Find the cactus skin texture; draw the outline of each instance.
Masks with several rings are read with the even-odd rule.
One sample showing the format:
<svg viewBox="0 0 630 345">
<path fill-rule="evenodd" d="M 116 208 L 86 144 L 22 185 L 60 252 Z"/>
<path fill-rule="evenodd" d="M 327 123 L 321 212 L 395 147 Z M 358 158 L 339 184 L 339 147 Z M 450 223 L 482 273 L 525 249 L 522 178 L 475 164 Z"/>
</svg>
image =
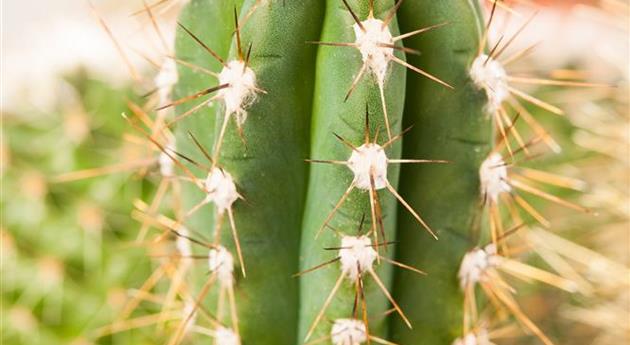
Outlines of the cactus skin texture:
<svg viewBox="0 0 630 345">
<path fill-rule="evenodd" d="M 236 295 L 242 344 L 300 344 L 340 274 L 338 262 L 295 279 L 291 275 L 334 258 L 338 251 L 326 251 L 325 247 L 339 247 L 339 239 L 327 228 L 316 241 L 315 234 L 351 182 L 352 174 L 344 165 L 305 164 L 304 158 L 347 160 L 352 151 L 333 136 L 337 134 L 358 147 L 364 142 L 366 104 L 369 111 L 370 137 L 380 130 L 379 145 L 388 140 L 377 81 L 368 71 L 347 101 L 343 100 L 362 64 L 360 53 L 353 47 L 316 46 L 306 41 L 354 42 L 353 19 L 340 0 L 262 1 L 246 0 L 238 9 L 241 19 L 258 2 L 250 18 L 240 26 L 243 50 L 252 45 L 250 66 L 256 74 L 257 86 L 264 91 L 249 108 L 242 141 L 231 118 L 217 163 L 233 176 L 239 192 L 245 199 L 234 203 L 234 212 L 248 277 L 237 276 Z M 449 165 L 403 165 L 403 196 L 439 234 L 439 242 L 430 237 L 385 188 L 378 192 L 387 240 L 400 242 L 380 254 L 429 271 L 430 277 L 423 278 L 408 272 L 398 272 L 394 285 L 394 268 L 384 263 L 375 265 L 375 272 L 411 319 L 414 329 L 408 330 L 398 315 L 383 316 L 391 305 L 369 275 L 364 275 L 370 334 L 405 344 L 447 344 L 459 334 L 461 295 L 457 289 L 456 272 L 462 255 L 473 245 L 468 235 L 479 201 L 476 170 L 491 146 L 491 124 L 482 111 L 484 98 L 469 81 L 467 69 L 475 54 L 482 30 L 473 0 L 418 1 L 408 0 L 388 26 L 393 36 L 449 20 L 449 26 L 405 40 L 405 45 L 423 54 L 409 61 L 457 87 L 455 92 L 390 62 L 384 92 L 392 136 L 401 133 L 405 108 L 405 124 L 416 126 L 405 138 L 405 153 L 400 141 L 386 149 L 388 158 L 448 159 L 457 163 Z M 237 57 L 232 10 L 240 1 L 191 0 L 179 20 L 225 60 Z M 178 123 L 178 151 L 204 162 L 204 158 L 186 135 L 190 130 L 210 152 L 214 146 L 224 117 L 224 106 L 218 101 Z M 364 232 L 371 227 L 369 192 L 355 189 L 329 224 L 343 234 L 356 235 L 361 217 L 365 216 Z M 352 317 L 355 286 L 346 278 L 310 340 L 331 334 L 329 320 Z M 180 29 L 175 50 L 177 56 L 218 73 L 222 67 Z M 218 84 L 214 78 L 179 67 L 180 77 L 174 93 L 175 99 Z M 211 237 L 215 219 L 213 207 L 208 205 L 191 218 L 190 227 Z M 184 190 L 185 207 L 191 208 L 204 196 L 192 185 Z M 361 21 L 368 17 L 368 0 L 353 0 L 348 3 Z M 396 1 L 375 1 L 374 18 L 384 18 Z M 221 243 L 235 253 L 230 226 L 225 216 Z M 390 164 L 387 179 L 395 189 L 398 185 L 399 165 Z M 178 115 L 193 106 L 192 102 L 177 107 Z M 206 298 L 206 303 L 213 311 L 215 298 Z M 404 53 L 395 51 L 396 56 L 405 61 Z"/>
<path fill-rule="evenodd" d="M 243 342 L 259 344 L 290 344 L 296 340 L 298 309 L 298 281 L 291 276 L 298 268 L 300 229 L 305 198 L 308 166 L 303 162 L 309 151 L 309 121 L 312 102 L 315 71 L 311 67 L 315 64 L 316 47 L 305 45 L 305 41 L 317 39 L 321 25 L 319 19 L 324 14 L 321 0 L 287 1 L 282 7 L 280 2 L 258 8 L 242 29 L 243 47 L 253 43 L 251 67 L 256 73 L 259 87 L 266 91 L 249 110 L 248 119 L 244 126 L 244 137 L 248 143 L 245 150 L 234 126 L 227 132 L 220 160 L 234 176 L 247 202 L 236 205 L 235 216 L 243 248 L 246 265 L 251 264 L 247 278 L 239 281 L 237 292 Z M 248 0 L 243 11 L 255 2 Z M 230 56 L 235 57 L 234 45 Z"/>
<path fill-rule="evenodd" d="M 479 218 L 481 206 L 478 178 L 478 168 L 492 147 L 492 125 L 484 110 L 485 96 L 476 89 L 469 77 L 468 71 L 477 51 L 483 30 L 480 13 L 476 1 L 464 0 L 407 0 L 397 13 L 402 31 L 444 22 L 449 24 L 429 34 L 405 40 L 405 46 L 422 52 L 422 56 L 409 56 L 410 63 L 438 74 L 456 90 L 447 90 L 429 80 L 410 73 L 407 80 L 408 86 L 405 108 L 405 125 L 416 124 L 413 130 L 405 139 L 403 151 L 405 157 L 424 157 L 432 159 L 447 159 L 453 162 L 447 166 L 433 165 L 404 165 L 401 172 L 400 193 L 422 214 L 437 233 L 439 241 L 418 234 L 416 222 L 401 209 L 398 228 L 397 260 L 425 269 L 429 276 L 425 279 L 419 280 L 409 272 L 397 269 L 394 287 L 394 296 L 408 313 L 414 328 L 410 330 L 396 318 L 392 318 L 391 341 L 402 344 L 448 345 L 461 334 L 463 298 L 457 278 L 457 270 L 465 252 L 476 245 L 471 232 Z"/>
<path fill-rule="evenodd" d="M 374 138 L 376 127 L 380 128 L 379 145 L 388 140 L 378 88 L 375 77 L 366 73 L 348 100 L 344 102 L 344 98 L 362 65 L 361 56 L 357 49 L 350 47 L 330 47 L 322 46 L 318 53 L 315 101 L 313 108 L 311 151 L 310 158 L 317 159 L 347 160 L 351 153 L 350 149 L 334 137 L 335 133 L 357 147 L 364 143 L 366 103 L 369 109 L 370 137 Z M 334 206 L 352 182 L 352 173 L 346 166 L 326 164 L 312 164 L 303 227 L 300 269 L 305 270 L 334 258 L 339 252 L 322 249 L 326 247 L 339 247 L 339 238 L 328 228 L 322 230 L 321 235 L 316 241 L 315 236 Z M 339 263 L 334 264 L 301 276 L 300 337 L 297 341 L 301 343 L 340 274 Z M 354 189 L 329 224 L 343 234 L 355 235 L 361 219 L 365 214 L 364 234 L 371 226 L 371 212 L 368 191 Z M 340 0 L 328 0 L 321 41 L 328 42 L 354 42 L 353 18 Z M 397 135 L 400 131 L 405 87 L 405 68 L 390 63 L 388 76 L 385 85 L 385 95 L 392 132 Z M 325 320 L 351 316 L 355 292 L 354 284 L 345 277 L 339 290 L 311 339 L 318 339 L 330 332 L 330 323 Z M 370 318 L 370 333 L 385 336 L 385 319 L 381 315 L 389 308 L 387 300 L 368 274 L 363 277 Z M 396 199 L 384 189 L 378 192 L 382 208 L 384 226 L 388 241 L 394 239 L 396 218 Z M 357 0 L 348 2 L 361 21 L 368 17 L 368 1 Z M 375 18 L 381 18 L 394 6 L 394 1 L 376 1 L 374 13 Z M 384 263 L 375 270 L 387 287 L 391 286 L 392 270 Z M 388 173 L 389 182 L 396 188 L 399 166 L 391 164 Z M 401 144 L 397 143 L 386 151 L 389 158 L 400 158 Z M 395 19 L 389 27 L 393 35 L 399 34 Z M 391 246 L 385 254 L 381 248 L 381 253 L 391 256 L 394 250 Z"/>
<path fill-rule="evenodd" d="M 246 145 L 242 141 L 231 118 L 217 163 L 234 177 L 239 192 L 246 200 L 234 203 L 234 214 L 247 270 L 247 278 L 237 277 L 236 294 L 241 337 L 244 344 L 293 344 L 297 336 L 298 300 L 298 280 L 291 277 L 298 269 L 299 242 L 308 166 L 303 160 L 308 157 L 310 118 L 313 93 L 316 46 L 305 45 L 306 41 L 318 39 L 324 7 L 320 0 L 269 3 L 265 2 L 255 10 L 247 22 L 242 25 L 241 36 L 244 51 L 252 44 L 250 66 L 256 74 L 257 84 L 267 94 L 259 94 L 257 100 L 247 109 L 248 117 L 243 126 Z M 198 14 L 182 18 L 203 32 L 221 29 L 230 33 L 215 36 L 217 47 L 225 48 L 223 44 L 232 42 L 229 58 L 237 58 L 237 50 L 234 37 L 233 4 L 230 0 L 194 1 L 190 6 L 199 5 L 202 13 L 217 11 L 223 16 L 215 22 Z M 214 126 L 206 121 L 197 124 L 197 137 L 203 138 L 203 144 L 210 150 L 214 143 L 213 128 L 219 129 L 223 120 L 224 109 L 221 102 L 216 102 L 216 117 Z M 222 225 L 222 243 L 235 254 L 228 218 Z M 240 17 L 244 17 L 255 1 L 244 1 Z M 213 229 L 213 223 L 207 223 L 198 229 L 207 233 Z M 199 192 L 194 192 L 193 202 L 198 202 L 201 197 Z M 224 59 L 228 57 L 227 50 L 217 51 Z M 181 76 L 180 83 L 187 84 L 187 76 Z M 211 213 L 211 207 L 206 207 L 200 213 Z M 197 45 L 196 50 L 213 60 Z M 212 85 L 210 81 L 195 91 Z M 220 71 L 220 66 L 215 65 L 213 71 Z"/>
</svg>

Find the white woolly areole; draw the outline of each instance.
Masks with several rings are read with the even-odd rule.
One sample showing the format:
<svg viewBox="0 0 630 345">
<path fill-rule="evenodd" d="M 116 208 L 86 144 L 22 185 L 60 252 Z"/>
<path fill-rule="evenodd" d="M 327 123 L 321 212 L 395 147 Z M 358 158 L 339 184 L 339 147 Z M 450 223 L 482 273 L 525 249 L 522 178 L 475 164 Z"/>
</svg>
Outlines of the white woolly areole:
<svg viewBox="0 0 630 345">
<path fill-rule="evenodd" d="M 477 248 L 467 253 L 462 260 L 458 274 L 460 282 L 460 287 L 464 290 L 471 284 L 475 284 L 486 279 L 485 275 L 488 269 L 494 268 L 498 265 L 500 257 L 497 254 L 496 247 L 494 244 L 490 244 L 483 248 Z"/>
<path fill-rule="evenodd" d="M 355 319 L 336 319 L 331 330 L 331 340 L 334 345 L 359 345 L 367 341 L 367 331 L 364 323 Z"/>
<path fill-rule="evenodd" d="M 218 327 L 215 331 L 215 345 L 240 345 L 240 339 L 238 335 L 232 330 L 228 328 L 222 327 Z"/>
<path fill-rule="evenodd" d="M 503 193 L 507 193 L 511 191 L 511 187 L 508 182 L 508 176 L 507 165 L 499 153 L 492 153 L 481 165 L 479 170 L 481 190 L 482 194 L 484 195 L 494 202 L 498 202 L 498 197 Z"/>
<path fill-rule="evenodd" d="M 368 143 L 360 146 L 353 150 L 351 155 L 347 162 L 349 168 L 354 174 L 354 181 L 357 188 L 365 190 L 371 189 L 370 175 L 373 175 L 375 187 L 378 190 L 386 187 L 388 183 L 387 178 L 388 159 L 383 148 L 379 144 Z"/>
<path fill-rule="evenodd" d="M 234 260 L 232 255 L 224 246 L 219 246 L 215 249 L 210 249 L 208 256 L 209 271 L 217 273 L 217 279 L 221 284 L 223 286 L 231 286 L 233 283 Z"/>
<path fill-rule="evenodd" d="M 154 79 L 154 84 L 158 91 L 159 103 L 162 104 L 171 103 L 171 94 L 172 88 L 178 81 L 178 75 L 176 63 L 173 59 L 166 59 L 162 64 L 159 72 Z"/>
<path fill-rule="evenodd" d="M 212 202 L 216 205 L 218 213 L 222 214 L 226 210 L 237 200 L 239 196 L 235 184 L 231 175 L 223 169 L 217 168 L 213 168 L 208 174 L 204 182 L 207 193 L 206 199 L 208 202 Z"/>
<path fill-rule="evenodd" d="M 492 344 L 490 340 L 486 329 L 481 329 L 476 332 L 472 332 L 467 334 L 462 338 L 457 338 L 451 345 L 490 345 Z"/>
<path fill-rule="evenodd" d="M 362 235 L 363 236 L 343 236 L 341 242 L 341 249 L 339 250 L 339 254 L 342 272 L 351 280 L 354 281 L 359 277 L 360 272 L 363 273 L 372 269 L 372 266 L 378 255 L 372 246 L 370 239 L 366 236 Z"/>
<path fill-rule="evenodd" d="M 180 256 L 184 257 L 183 259 L 189 260 L 188 258 L 192 256 L 192 248 L 190 240 L 184 237 L 189 237 L 190 233 L 188 229 L 184 226 L 180 226 L 177 231 L 181 236 L 177 236 L 175 242 L 176 248 Z"/>
<path fill-rule="evenodd" d="M 384 44 L 394 44 L 393 37 L 387 26 L 383 27 L 383 21 L 373 18 L 369 18 L 361 22 L 365 32 L 356 22 L 353 26 L 356 38 L 355 43 L 361 54 L 363 62 L 377 78 L 379 85 L 383 86 L 387 72 L 388 64 L 392 57 L 394 49 L 388 47 L 378 46 Z"/>
<path fill-rule="evenodd" d="M 218 98 L 223 99 L 226 109 L 227 115 L 235 114 L 237 123 L 241 125 L 245 122 L 247 114 L 245 110 L 255 99 L 256 91 L 256 77 L 254 72 L 250 67 L 245 68 L 245 62 L 238 60 L 232 60 L 223 68 L 219 75 L 219 85 L 228 84 L 229 86 L 218 91 Z"/>
<path fill-rule="evenodd" d="M 498 61 L 488 57 L 489 56 L 481 53 L 473 62 L 470 73 L 472 79 L 478 88 L 485 90 L 488 100 L 487 109 L 490 113 L 494 113 L 508 97 L 510 93 L 508 87 L 507 74 L 502 64 Z"/>
<path fill-rule="evenodd" d="M 164 152 L 160 152 L 160 154 L 158 157 L 158 163 L 160 174 L 164 177 L 174 177 L 174 163 L 171 157 Z M 173 152 L 177 149 L 174 136 L 168 143 L 165 148 L 165 150 Z"/>
</svg>

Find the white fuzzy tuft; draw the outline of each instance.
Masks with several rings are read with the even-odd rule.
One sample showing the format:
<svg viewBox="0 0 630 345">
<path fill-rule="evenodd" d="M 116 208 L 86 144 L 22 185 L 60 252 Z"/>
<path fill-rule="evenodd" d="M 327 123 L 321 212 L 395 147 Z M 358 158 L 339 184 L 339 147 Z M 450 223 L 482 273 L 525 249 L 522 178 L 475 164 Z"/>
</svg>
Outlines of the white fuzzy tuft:
<svg viewBox="0 0 630 345">
<path fill-rule="evenodd" d="M 361 321 L 354 319 L 336 319 L 331 330 L 331 340 L 334 345 L 359 345 L 367 341 L 367 333 L 365 324 Z"/>
<path fill-rule="evenodd" d="M 246 108 L 255 101 L 256 91 L 256 77 L 254 72 L 250 67 L 245 68 L 245 62 L 238 60 L 231 60 L 222 70 L 219 75 L 219 85 L 229 84 L 229 86 L 218 91 L 218 98 L 223 99 L 225 106 L 227 115 L 235 114 L 237 123 L 241 125 L 245 122 L 247 115 Z"/>
<path fill-rule="evenodd" d="M 172 159 L 165 152 L 160 152 L 160 154 L 158 157 L 158 163 L 160 174 L 164 177 L 174 177 L 174 163 Z M 176 144 L 174 136 L 165 147 L 166 150 L 172 152 L 176 150 Z"/>
<path fill-rule="evenodd" d="M 460 286 L 463 290 L 470 284 L 475 284 L 486 279 L 486 271 L 497 266 L 499 262 L 500 257 L 497 255 L 496 246 L 491 244 L 482 249 L 477 248 L 467 253 L 462 260 L 458 274 L 460 282 Z"/>
<path fill-rule="evenodd" d="M 480 329 L 480 330 L 466 334 L 463 338 L 457 338 L 451 345 L 492 345 L 492 342 L 490 340 L 486 329 Z"/>
<path fill-rule="evenodd" d="M 182 236 L 177 236 L 175 242 L 176 248 L 180 256 L 187 258 L 192 256 L 192 248 L 190 240 L 184 237 L 184 236 L 189 237 L 190 233 L 187 228 L 183 226 L 179 226 L 177 232 L 182 235 Z M 183 259 L 188 261 L 191 259 Z"/>
<path fill-rule="evenodd" d="M 208 260 L 209 270 L 212 272 L 216 272 L 217 276 L 217 279 L 222 286 L 230 287 L 233 283 L 234 277 L 233 273 L 234 269 L 234 261 L 233 257 L 227 249 L 222 246 L 219 246 L 215 249 L 210 249 L 208 256 Z"/>
<path fill-rule="evenodd" d="M 492 153 L 481 165 L 479 170 L 481 190 L 482 194 L 484 195 L 494 202 L 497 202 L 500 195 L 511 191 L 511 187 L 508 182 L 508 176 L 507 165 L 499 153 Z"/>
<path fill-rule="evenodd" d="M 173 59 L 166 59 L 162 64 L 159 72 L 154 79 L 154 84 L 158 91 L 159 104 L 166 104 L 171 102 L 171 94 L 172 88 L 178 81 L 178 75 L 176 63 Z"/>
<path fill-rule="evenodd" d="M 215 345 L 240 345 L 240 339 L 238 335 L 232 330 L 228 328 L 222 327 L 218 327 L 215 331 Z"/>
<path fill-rule="evenodd" d="M 341 270 L 350 280 L 355 281 L 359 276 L 359 270 L 362 273 L 372 270 L 372 266 L 378 255 L 374 248 L 372 246 L 370 239 L 366 236 L 343 236 L 341 242 L 341 249 L 339 250 L 339 254 L 341 265 Z"/>
<path fill-rule="evenodd" d="M 377 144 L 369 143 L 358 147 L 353 151 L 347 162 L 349 168 L 354 174 L 354 181 L 358 189 L 368 190 L 371 189 L 370 175 L 372 174 L 374 179 L 375 189 L 379 190 L 387 186 L 387 175 L 388 159 L 383 148 Z"/>
<path fill-rule="evenodd" d="M 231 206 L 239 197 L 235 184 L 231 175 L 225 170 L 218 168 L 213 168 L 208 174 L 204 182 L 207 191 L 206 202 L 213 202 L 216 206 L 218 213 L 221 214 L 231 207 Z"/>
<path fill-rule="evenodd" d="M 507 74 L 504 68 L 500 62 L 491 58 L 484 54 L 480 54 L 473 62 L 470 73 L 472 79 L 478 88 L 485 90 L 488 100 L 487 108 L 488 112 L 493 113 L 497 111 L 501 105 L 508 97 L 510 93 L 508 87 Z"/>
<path fill-rule="evenodd" d="M 355 41 L 361 54 L 363 62 L 377 78 L 379 85 L 383 86 L 387 72 L 388 64 L 392 57 L 394 49 L 389 47 L 378 46 L 381 44 L 394 44 L 393 37 L 387 26 L 383 27 L 383 21 L 373 18 L 369 18 L 361 23 L 365 31 L 356 23 L 353 26 L 356 38 Z"/>
</svg>

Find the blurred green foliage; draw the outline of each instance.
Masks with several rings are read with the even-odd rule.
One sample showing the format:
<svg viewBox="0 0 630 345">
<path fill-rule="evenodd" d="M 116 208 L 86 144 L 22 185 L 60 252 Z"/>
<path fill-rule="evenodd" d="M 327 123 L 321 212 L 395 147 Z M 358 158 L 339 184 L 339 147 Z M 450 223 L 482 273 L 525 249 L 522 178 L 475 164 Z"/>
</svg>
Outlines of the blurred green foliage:
<svg viewBox="0 0 630 345">
<path fill-rule="evenodd" d="M 125 300 L 128 288 L 139 286 L 149 273 L 150 263 L 143 249 L 125 245 L 137 235 L 137 223 L 129 217 L 133 199 L 153 189 L 149 179 L 134 177 L 132 173 L 122 172 L 74 182 L 54 183 L 55 176 L 72 171 L 109 165 L 122 162 L 129 145 L 121 138 L 127 125 L 120 115 L 126 109 L 125 98 L 133 96 L 129 87 L 118 88 L 90 77 L 85 71 L 79 70 L 61 81 L 55 93 L 58 99 L 55 111 L 47 113 L 25 107 L 24 112 L 3 114 L 3 189 L 0 204 L 2 211 L 2 263 L 0 270 L 2 277 L 2 325 L 0 331 L 0 342 L 7 344 L 91 344 L 89 330 L 111 322 Z M 104 344 L 140 344 L 148 341 L 150 332 L 145 330 L 137 334 L 131 332 L 100 340 Z"/>
</svg>

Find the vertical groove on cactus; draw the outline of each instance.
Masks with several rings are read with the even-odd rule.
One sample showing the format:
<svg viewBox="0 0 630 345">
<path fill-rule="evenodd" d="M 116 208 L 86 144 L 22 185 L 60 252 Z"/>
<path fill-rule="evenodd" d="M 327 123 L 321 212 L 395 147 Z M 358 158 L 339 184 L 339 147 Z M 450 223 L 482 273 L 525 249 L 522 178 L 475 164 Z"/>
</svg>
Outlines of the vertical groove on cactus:
<svg viewBox="0 0 630 345">
<path fill-rule="evenodd" d="M 483 28 L 480 14 L 475 1 L 453 0 L 436 1 L 418 0 L 406 0 L 398 13 L 402 32 L 443 22 L 449 22 L 443 27 L 427 34 L 405 40 L 405 46 L 422 52 L 422 56 L 408 56 L 411 63 L 439 74 L 447 82 L 454 86 L 455 90 L 446 89 L 430 80 L 409 73 L 405 111 L 405 125 L 418 124 L 404 140 L 404 156 L 432 159 L 449 159 L 452 165 L 405 165 L 401 172 L 401 193 L 424 217 L 437 233 L 439 241 L 419 235 L 415 221 L 401 209 L 399 217 L 397 257 L 399 261 L 425 269 L 429 276 L 419 281 L 411 272 L 397 269 L 394 287 L 395 296 L 408 314 L 414 327 L 411 331 L 399 319 L 393 318 L 391 324 L 391 341 L 403 344 L 449 344 L 461 334 L 463 297 L 456 277 L 460 262 L 466 251 L 475 245 L 472 232 L 481 212 L 481 204 L 478 173 L 479 166 L 490 150 L 492 143 L 492 125 L 484 110 L 486 100 L 484 95 L 476 89 L 469 76 L 469 68 L 476 55 Z"/>
</svg>

